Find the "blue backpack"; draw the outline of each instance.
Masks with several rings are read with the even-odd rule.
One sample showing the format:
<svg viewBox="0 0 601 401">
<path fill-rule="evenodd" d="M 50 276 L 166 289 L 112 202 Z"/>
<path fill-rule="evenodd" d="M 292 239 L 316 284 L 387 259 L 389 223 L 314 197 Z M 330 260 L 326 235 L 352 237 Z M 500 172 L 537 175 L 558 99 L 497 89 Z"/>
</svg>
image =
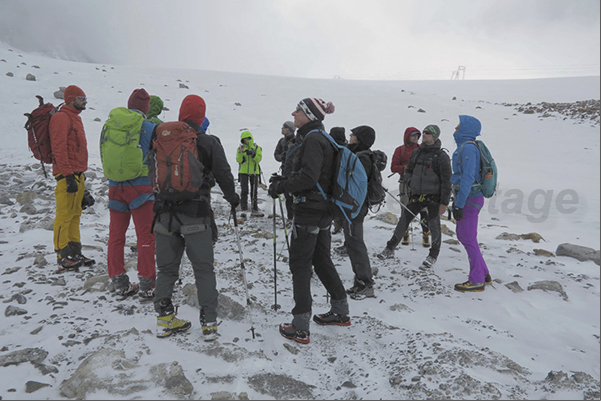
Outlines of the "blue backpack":
<svg viewBox="0 0 601 401">
<path fill-rule="evenodd" d="M 481 158 L 480 165 L 481 182 L 477 182 L 472 185 L 472 192 L 481 192 L 485 198 L 490 198 L 495 194 L 497 185 L 498 173 L 496 164 L 492 155 L 486 145 L 480 140 L 475 141 L 469 141 L 463 144 L 459 150 L 459 159 L 461 164 L 461 151 L 466 144 L 472 144 L 476 145 L 480 153 Z"/>
<path fill-rule="evenodd" d="M 336 143 L 334 139 L 323 130 L 318 130 L 327 138 L 335 149 L 336 153 L 334 179 L 332 190 L 332 194 L 329 198 L 318 183 L 317 185 L 324 199 L 329 199 L 339 208 L 346 219 L 350 223 L 358 215 L 366 198 L 368 186 L 368 178 L 365 170 L 358 157 L 347 148 Z"/>
</svg>

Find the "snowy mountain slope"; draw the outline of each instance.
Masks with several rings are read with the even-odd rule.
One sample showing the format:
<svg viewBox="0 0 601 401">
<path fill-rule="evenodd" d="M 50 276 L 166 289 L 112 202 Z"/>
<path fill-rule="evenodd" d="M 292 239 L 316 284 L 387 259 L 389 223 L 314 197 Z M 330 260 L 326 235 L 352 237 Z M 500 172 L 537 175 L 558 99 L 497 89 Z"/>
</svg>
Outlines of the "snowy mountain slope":
<svg viewBox="0 0 601 401">
<path fill-rule="evenodd" d="M 421 398 L 530 398 L 569 399 L 599 397 L 599 266 L 563 257 L 535 256 L 535 248 L 553 252 L 564 241 L 599 248 L 599 124 L 522 114 L 500 103 L 571 102 L 599 97 L 599 77 L 519 81 L 380 82 L 294 79 L 199 71 L 139 69 L 59 61 L 0 47 L 0 108 L 3 114 L 0 185 L 11 204 L 0 204 L 0 261 L 5 268 L 0 292 L 6 305 L 28 310 L 23 316 L 3 316 L 0 358 L 18 350 L 40 347 L 49 353 L 43 363 L 58 370 L 45 375 L 30 362 L 3 367 L 0 394 L 4 399 L 57 399 L 65 394 L 60 384 L 70 379 L 81 362 L 102 348 L 121 350 L 137 365 L 124 371 L 142 384 L 153 376 L 151 366 L 177 361 L 194 388 L 192 398 L 209 398 L 213 392 L 247 393 L 249 398 L 394 399 Z M 276 325 L 290 319 L 292 289 L 286 263 L 278 261 L 278 302 L 283 309 L 273 312 L 273 278 L 272 201 L 265 192 L 260 193 L 265 218 L 247 220 L 240 226 L 252 305 L 242 316 L 224 314 L 218 343 L 207 345 L 201 341 L 196 309 L 188 303 L 187 290 L 194 279 L 186 259 L 176 297 L 181 317 L 191 320 L 194 328 L 186 335 L 160 341 L 153 336 L 155 316 L 151 306 L 132 299 L 119 304 L 110 293 L 83 287 L 87 280 L 107 274 L 104 253 L 108 236 L 108 216 L 98 148 L 99 131 L 111 108 L 125 105 L 131 90 L 141 86 L 165 99 L 164 120 L 176 120 L 180 101 L 191 92 L 205 97 L 212 133 L 220 137 L 233 169 L 240 132 L 249 128 L 264 150 L 263 170 L 266 178 L 280 166 L 271 156 L 282 126 L 299 100 L 312 95 L 334 102 L 337 111 L 325 119 L 326 127 L 372 125 L 378 134 L 375 146 L 391 156 L 407 126 L 423 127 L 431 123 L 441 126 L 443 146 L 453 152 L 452 134 L 460 113 L 474 115 L 483 122 L 483 138 L 495 154 L 501 173 L 501 193 L 487 203 L 481 216 L 479 240 L 495 282 L 482 294 L 459 294 L 451 288 L 467 276 L 467 257 L 461 245 L 446 243 L 432 273 L 416 269 L 427 253 L 419 244 L 417 227 L 414 245 L 397 249 L 395 261 L 371 260 L 377 270 L 377 298 L 351 302 L 351 328 L 312 327 L 311 344 L 303 346 L 282 339 Z M 90 151 L 89 183 L 98 203 L 82 216 L 82 238 L 88 254 L 98 259 L 98 266 L 72 275 L 55 273 L 51 232 L 42 228 L 53 220 L 53 181 L 43 179 L 27 148 L 23 113 L 36 107 L 36 93 L 53 102 L 52 92 L 75 83 L 88 94 L 88 109 L 82 113 Z M 221 237 L 215 248 L 220 293 L 244 306 L 245 300 L 233 227 L 227 216 L 227 206 L 217 192 L 213 198 Z M 111 377 L 113 388 L 90 389 L 85 398 L 173 398 L 159 383 L 134 390 L 123 384 L 114 370 L 97 368 L 99 378 Z M 366 221 L 367 244 L 371 254 L 380 251 L 395 227 L 377 219 L 386 212 L 401 213 L 391 198 L 381 211 Z M 579 195 L 574 213 L 562 214 L 556 203 L 559 192 L 572 189 Z M 541 233 L 545 242 L 496 240 L 501 233 Z M 37 214 L 27 215 L 16 198 L 25 191 L 34 191 Z M 332 254 L 345 284 L 352 285 L 352 271 L 347 258 Z M 324 289 L 314 280 L 314 313 L 328 310 Z M 528 290 L 529 286 L 542 281 L 558 281 L 567 297 L 552 291 Z M 31 393 L 25 392 L 28 379 L 51 385 Z M 33 261 L 42 254 L 50 264 L 39 268 Z M 386 187 L 395 192 L 396 177 L 385 178 Z M 284 249 L 283 230 L 278 229 L 277 248 Z M 505 285 L 515 282 L 525 291 L 516 293 Z M 12 298 L 20 293 L 28 300 L 24 305 Z M 343 238 L 336 234 L 332 246 L 341 246 Z M 37 81 L 26 81 L 25 74 L 34 73 Z M 136 243 L 132 226 L 127 241 Z M 537 198 L 532 195 L 537 188 L 545 193 Z M 548 373 L 564 371 L 568 378 Z M 127 395 L 113 392 L 127 387 Z M 454 232 L 454 223 L 442 221 Z M 251 324 L 258 336 L 252 339 Z M 135 262 L 135 252 L 126 253 Z"/>
</svg>

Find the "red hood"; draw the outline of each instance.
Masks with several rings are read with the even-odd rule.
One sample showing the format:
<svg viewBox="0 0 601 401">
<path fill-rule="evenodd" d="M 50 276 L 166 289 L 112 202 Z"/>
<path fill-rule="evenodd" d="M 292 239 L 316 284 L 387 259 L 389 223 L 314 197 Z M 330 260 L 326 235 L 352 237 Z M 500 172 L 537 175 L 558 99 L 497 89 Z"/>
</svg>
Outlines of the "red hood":
<svg viewBox="0 0 601 401">
<path fill-rule="evenodd" d="M 420 130 L 414 127 L 409 127 L 405 130 L 404 137 L 404 143 L 405 145 L 409 145 L 408 142 L 409 137 L 411 133 L 416 132 L 420 133 L 419 134 L 419 137 L 421 137 L 421 133 Z"/>
<path fill-rule="evenodd" d="M 184 98 L 180 107 L 179 116 L 178 121 L 184 121 L 186 120 L 194 122 L 200 126 L 205 118 L 206 106 L 204 99 L 199 96 L 195 95 L 189 95 Z"/>
</svg>

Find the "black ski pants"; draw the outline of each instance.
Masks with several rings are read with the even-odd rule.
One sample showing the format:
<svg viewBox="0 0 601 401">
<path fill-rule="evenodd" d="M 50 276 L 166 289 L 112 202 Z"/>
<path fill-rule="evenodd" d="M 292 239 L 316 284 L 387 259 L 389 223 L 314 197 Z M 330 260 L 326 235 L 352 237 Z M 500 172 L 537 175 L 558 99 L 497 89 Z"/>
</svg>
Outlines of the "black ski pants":
<svg viewBox="0 0 601 401">
<path fill-rule="evenodd" d="M 362 282 L 364 286 L 373 286 L 374 282 L 367 248 L 364 241 L 364 232 L 363 227 L 364 219 L 367 213 L 367 207 L 365 207 L 356 218 L 352 220 L 352 225 L 343 217 L 342 217 L 346 249 L 350 259 L 352 268 L 355 275 L 354 285 L 359 285 L 358 281 Z"/>
<path fill-rule="evenodd" d="M 311 216 L 302 216 L 295 215 L 295 222 L 290 247 L 290 269 L 292 276 L 295 305 L 292 311 L 293 316 L 311 313 L 312 305 L 311 285 L 312 267 L 320 280 L 332 298 L 332 309 L 333 313 L 349 315 L 345 289 L 331 258 L 331 228 L 332 216 L 328 211 Z"/>
<path fill-rule="evenodd" d="M 251 210 L 255 211 L 258 210 L 258 179 L 259 175 L 255 174 L 247 174 L 239 173 L 239 179 L 241 187 L 240 202 L 241 210 L 247 210 L 248 206 L 249 187 L 250 185 Z"/>
<path fill-rule="evenodd" d="M 440 201 L 434 197 L 430 196 L 425 196 L 413 195 L 410 199 L 407 205 L 407 209 L 402 208 L 401 216 L 392 237 L 387 244 L 387 249 L 394 249 L 400 242 L 409 225 L 413 219 L 423 208 L 427 208 L 428 218 L 428 225 L 431 235 L 431 245 L 429 255 L 437 259 L 440 252 L 441 242 L 441 231 L 439 210 L 440 206 Z"/>
</svg>

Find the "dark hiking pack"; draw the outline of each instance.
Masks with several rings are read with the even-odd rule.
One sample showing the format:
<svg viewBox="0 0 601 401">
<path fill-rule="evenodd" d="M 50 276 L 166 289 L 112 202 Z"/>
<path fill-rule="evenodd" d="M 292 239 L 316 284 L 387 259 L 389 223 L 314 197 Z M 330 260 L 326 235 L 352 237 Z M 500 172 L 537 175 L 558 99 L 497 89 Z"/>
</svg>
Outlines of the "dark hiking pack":
<svg viewBox="0 0 601 401">
<path fill-rule="evenodd" d="M 43 163 L 51 164 L 53 162 L 49 128 L 50 121 L 57 108 L 51 103 L 44 103 L 42 96 L 37 95 L 39 102 L 39 106 L 30 113 L 23 113 L 28 119 L 24 127 L 27 131 L 28 135 L 28 145 L 35 158 L 40 161 L 45 176 L 48 177 Z"/>
<path fill-rule="evenodd" d="M 377 207 L 376 211 L 379 210 L 380 205 L 385 201 L 386 191 L 382 184 L 382 177 L 381 173 L 386 167 L 387 161 L 387 157 L 385 153 L 379 150 L 372 150 L 374 151 L 369 151 L 372 164 L 371 172 L 368 178 L 368 184 L 366 200 L 371 210 Z"/>
<path fill-rule="evenodd" d="M 461 145 L 458 153 L 460 165 L 462 162 L 461 155 L 461 151 L 466 144 L 472 144 L 476 146 L 480 153 L 480 171 L 481 181 L 477 182 L 472 185 L 472 189 L 482 193 L 485 198 L 490 198 L 495 194 L 497 185 L 498 173 L 496 164 L 492 155 L 486 145 L 480 139 L 475 141 L 469 141 Z"/>
<path fill-rule="evenodd" d="M 324 199 L 330 199 L 334 204 L 338 206 L 349 223 L 358 215 L 365 201 L 367 193 L 367 185 L 368 179 L 364 168 L 358 157 L 347 148 L 336 143 L 332 137 L 323 130 L 313 130 L 306 135 L 318 131 L 327 138 L 335 149 L 336 153 L 334 165 L 335 166 L 334 179 L 331 196 L 326 195 L 321 186 L 317 184 L 320 191 Z"/>
<path fill-rule="evenodd" d="M 204 180 L 204 167 L 198 158 L 197 139 L 197 133 L 186 122 L 168 122 L 157 126 L 156 137 L 153 141 L 153 148 L 149 154 L 150 159 L 149 164 L 150 176 L 157 201 L 182 201 L 194 199 L 197 195 Z"/>
<path fill-rule="evenodd" d="M 135 178 L 148 175 L 148 166 L 144 164 L 144 160 L 143 151 L 140 147 L 140 136 L 144 119 L 143 115 L 135 111 L 130 110 L 124 107 L 119 107 L 110 111 L 109 118 L 103 126 L 100 138 L 100 151 L 103 170 L 105 177 L 112 180 L 121 182 L 135 179 Z"/>
</svg>

